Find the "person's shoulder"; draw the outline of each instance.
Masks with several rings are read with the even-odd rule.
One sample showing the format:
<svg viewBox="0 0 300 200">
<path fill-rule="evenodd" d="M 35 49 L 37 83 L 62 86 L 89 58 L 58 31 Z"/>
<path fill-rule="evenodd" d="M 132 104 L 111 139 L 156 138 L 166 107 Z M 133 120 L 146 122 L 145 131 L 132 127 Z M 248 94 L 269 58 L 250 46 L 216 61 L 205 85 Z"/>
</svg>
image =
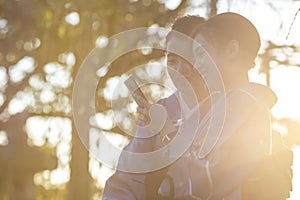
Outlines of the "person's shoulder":
<svg viewBox="0 0 300 200">
<path fill-rule="evenodd" d="M 251 98 L 256 102 L 265 106 L 268 108 L 270 108 L 274 106 L 277 101 L 277 97 L 275 93 L 268 87 L 264 85 L 257 83 L 249 82 L 251 83 L 248 83 L 242 84 L 234 88 L 231 92 L 233 94 L 243 94 Z"/>
<path fill-rule="evenodd" d="M 171 119 L 177 119 L 181 114 L 180 102 L 179 101 L 178 93 L 175 92 L 169 96 L 158 101 L 157 104 L 163 105 L 166 110 L 168 114 Z"/>
<path fill-rule="evenodd" d="M 177 104 L 178 100 L 178 95 L 176 93 L 172 93 L 171 95 L 165 98 L 160 99 L 157 103 L 162 105 L 166 105 L 175 103 L 176 102 Z"/>
</svg>

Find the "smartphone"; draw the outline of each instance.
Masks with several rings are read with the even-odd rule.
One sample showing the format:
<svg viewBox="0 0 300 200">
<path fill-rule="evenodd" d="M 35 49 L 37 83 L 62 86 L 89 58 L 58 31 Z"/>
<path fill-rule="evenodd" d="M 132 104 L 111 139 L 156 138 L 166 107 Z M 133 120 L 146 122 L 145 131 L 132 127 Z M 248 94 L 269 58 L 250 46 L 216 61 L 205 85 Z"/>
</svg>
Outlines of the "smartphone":
<svg viewBox="0 0 300 200">
<path fill-rule="evenodd" d="M 124 82 L 124 83 L 127 87 L 130 93 L 133 94 L 133 93 L 141 97 L 147 102 L 149 101 L 147 99 L 139 87 L 134 78 L 131 74 Z M 138 98 L 137 99 L 135 95 L 132 95 L 137 104 L 142 107 L 145 107 L 145 103 L 143 102 Z"/>
</svg>

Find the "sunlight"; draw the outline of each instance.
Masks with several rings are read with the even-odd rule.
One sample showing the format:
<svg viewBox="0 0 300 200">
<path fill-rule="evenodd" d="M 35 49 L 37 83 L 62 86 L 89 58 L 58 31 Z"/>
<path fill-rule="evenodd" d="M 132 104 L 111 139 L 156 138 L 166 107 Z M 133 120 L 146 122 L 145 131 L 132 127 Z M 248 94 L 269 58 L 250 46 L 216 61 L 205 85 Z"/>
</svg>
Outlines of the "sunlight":
<svg viewBox="0 0 300 200">
<path fill-rule="evenodd" d="M 272 110 L 274 116 L 278 118 L 289 117 L 295 119 L 300 120 L 300 108 L 299 104 L 300 100 L 300 95 L 298 87 L 300 84 L 300 68 L 296 67 L 278 67 L 278 68 L 271 70 L 271 87 L 275 92 L 278 98 L 278 102 L 277 103 Z"/>
<path fill-rule="evenodd" d="M 260 34 L 262 39 L 271 40 L 275 42 L 281 43 L 285 43 L 287 42 L 295 44 L 300 44 L 299 38 L 300 26 L 298 25 L 300 22 L 300 18 L 298 15 L 298 19 L 296 19 L 290 35 L 287 41 L 286 38 L 288 31 L 293 19 L 295 14 L 300 6 L 300 2 L 295 1 L 292 3 L 287 3 L 287 1 L 276 1 L 276 6 L 270 2 L 264 1 L 258 1 L 254 4 L 250 1 L 242 1 L 234 3 L 229 3 L 225 0 L 220 0 L 218 9 L 219 13 L 228 11 L 235 12 L 241 14 L 251 20 L 254 24 L 258 30 Z M 265 17 L 269 15 L 271 17 Z M 230 6 L 230 9 L 227 8 Z"/>
<path fill-rule="evenodd" d="M 39 38 L 35 38 L 29 41 L 25 41 L 27 42 L 20 41 L 20 43 L 18 44 L 22 45 L 23 43 L 23 48 L 27 51 L 31 51 L 37 49 L 39 46 L 40 48 L 41 42 Z"/>
<path fill-rule="evenodd" d="M 98 127 L 104 130 L 111 130 L 114 126 L 113 113 L 111 112 L 107 112 L 109 113 L 98 113 L 90 118 L 90 124 Z"/>
<path fill-rule="evenodd" d="M 159 62 L 149 62 L 146 66 L 146 71 L 149 76 L 148 77 L 155 80 L 160 80 L 162 75 L 162 73 L 164 69 L 161 63 Z"/>
<path fill-rule="evenodd" d="M 1 19 L 0 20 L 0 39 L 4 39 L 8 31 L 9 30 L 7 25 L 8 21 L 8 20 L 3 18 Z"/>
<path fill-rule="evenodd" d="M 74 26 L 78 25 L 80 22 L 80 17 L 78 12 L 73 12 L 69 13 L 65 18 L 65 21 L 69 24 L 73 25 Z"/>
<path fill-rule="evenodd" d="M 106 133 L 95 129 L 91 129 L 90 132 L 90 152 L 91 156 L 90 163 L 90 171 L 93 178 L 95 178 L 97 187 L 98 186 L 100 186 L 100 188 L 103 188 L 107 179 L 114 173 L 114 170 L 113 170 L 107 166 L 103 166 L 105 165 L 99 163 L 101 155 L 103 156 L 107 156 L 108 159 L 111 159 L 109 163 L 113 163 L 117 164 L 118 160 L 114 160 L 111 158 L 115 158 L 119 159 L 117 155 L 107 155 L 107 152 L 114 152 L 109 149 L 108 149 L 106 145 L 103 145 L 101 139 L 100 134 L 104 134 L 107 140 L 115 147 L 121 149 L 129 142 L 127 138 L 119 134 L 110 133 Z"/>
<path fill-rule="evenodd" d="M 46 73 L 46 79 L 51 85 L 56 86 L 63 88 L 66 88 L 71 84 L 72 80 L 71 73 L 69 69 L 59 63 L 55 62 L 50 62 L 52 63 L 48 63 L 44 66 L 44 70 Z M 72 62 L 74 61 L 69 61 Z"/>
<path fill-rule="evenodd" d="M 34 179 L 35 184 L 40 185 L 48 189 L 60 187 L 66 184 L 70 178 L 70 174 L 69 164 L 71 157 L 70 153 L 71 151 L 72 127 L 71 120 L 67 118 L 55 117 L 46 117 L 34 116 L 28 118 L 26 122 L 25 126 L 29 141 L 31 145 L 38 146 L 42 146 L 46 147 L 55 148 L 56 155 L 58 159 L 58 168 L 51 171 L 48 170 L 35 174 Z"/>
<path fill-rule="evenodd" d="M 46 104 L 47 103 L 53 102 L 55 100 L 56 96 L 54 92 L 54 91 L 49 88 L 48 89 L 47 87 L 43 89 L 40 94 L 40 98 L 41 102 Z"/>
<path fill-rule="evenodd" d="M 28 91 L 29 92 L 25 92 L 21 91 L 22 92 L 18 92 L 16 96 L 9 102 L 8 106 L 8 110 L 9 114 L 13 115 L 19 113 L 23 112 L 26 108 L 27 106 L 32 105 L 30 106 L 34 105 L 35 101 L 34 97 L 32 92 Z"/>
<path fill-rule="evenodd" d="M 0 130 L 0 146 L 4 146 L 8 144 L 8 142 L 7 133 L 4 131 Z"/>
<path fill-rule="evenodd" d="M 0 18 L 0 30 L 3 29 L 7 26 L 7 22 L 9 22 L 7 20 L 2 18 L 1 20 Z"/>
<path fill-rule="evenodd" d="M 288 200 L 299 200 L 300 198 L 300 170 L 299 172 L 300 166 L 300 147 L 297 147 L 293 149 L 294 154 L 293 167 L 293 189 Z"/>
<path fill-rule="evenodd" d="M 5 101 L 5 98 L 3 94 L 1 92 L 0 95 L 0 106 L 2 106 Z"/>
<path fill-rule="evenodd" d="M 14 82 L 18 82 L 22 80 L 26 75 L 27 74 L 33 72 L 33 71 L 35 67 L 35 61 L 32 57 L 26 56 L 21 59 L 14 65 L 9 67 L 9 78 Z"/>
<path fill-rule="evenodd" d="M 249 70 L 248 74 L 250 82 L 260 83 L 261 84 L 266 85 L 266 75 L 262 73 L 259 73 L 259 67 L 258 65 L 253 68 Z"/>
<path fill-rule="evenodd" d="M 295 1 L 292 3 L 287 3 L 287 1 L 276 1 L 276 6 L 270 0 L 269 2 L 263 1 L 257 1 L 253 5 L 250 1 L 231 4 L 225 0 L 220 0 L 218 9 L 219 13 L 229 11 L 236 12 L 245 16 L 252 21 L 257 28 L 261 36 L 262 40 L 271 40 L 279 44 L 291 44 L 296 45 L 300 43 L 299 37 L 300 31 L 300 25 L 299 27 L 300 20 L 299 13 L 290 32 L 289 38 L 286 38 L 291 24 L 296 13 L 300 6 L 300 1 Z M 299 88 L 300 82 L 299 78 L 300 74 L 300 69 L 297 67 L 289 67 L 285 66 L 281 67 L 276 66 L 276 68 L 270 71 L 271 82 L 270 85 L 278 97 L 278 101 L 272 110 L 274 117 L 279 118 L 287 117 L 293 119 L 300 120 L 300 105 L 299 107 L 300 97 Z M 289 200 L 300 200 L 300 170 L 300 153 L 299 148 L 293 149 L 294 155 L 294 162 L 293 171 L 294 175 L 293 180 L 293 190 Z M 258 73 L 258 69 L 255 69 L 249 72 L 250 79 L 255 82 L 266 84 L 265 77 L 264 75 Z M 299 64 L 299 55 L 294 62 L 295 64 Z"/>
<path fill-rule="evenodd" d="M 166 0 L 165 3 L 165 7 L 170 10 L 174 10 L 179 6 L 182 1 L 183 0 Z"/>
<path fill-rule="evenodd" d="M 63 53 L 58 56 L 58 60 L 62 63 L 66 65 L 71 67 L 75 65 L 76 61 L 76 57 L 75 57 L 74 53 L 70 52 L 65 52 Z"/>
<path fill-rule="evenodd" d="M 104 77 L 106 75 L 111 64 L 110 62 L 106 62 L 103 66 L 98 69 L 96 73 L 98 77 Z"/>
<path fill-rule="evenodd" d="M 60 169 L 56 169 L 52 171 L 49 178 L 50 178 L 50 181 L 52 185 L 62 185 L 66 183 L 70 178 L 69 172 L 66 170 Z"/>
<path fill-rule="evenodd" d="M 6 85 L 8 81 L 8 77 L 7 74 L 6 70 L 7 71 L 5 67 L 1 66 L 0 69 L 0 88 L 3 89 L 4 89 L 4 88 Z"/>
<path fill-rule="evenodd" d="M 33 75 L 29 78 L 29 83 L 31 87 L 35 89 L 40 90 L 45 87 L 46 83 L 44 81 L 42 76 L 40 75 L 35 74 Z"/>
<path fill-rule="evenodd" d="M 107 46 L 109 41 L 108 42 L 108 38 L 104 36 L 100 36 L 96 39 L 95 46 L 99 48 L 103 48 Z"/>
<path fill-rule="evenodd" d="M 300 121 L 300 109 L 299 105 L 300 99 L 300 94 L 298 91 L 298 87 L 300 84 L 299 75 L 300 77 L 300 68 L 296 67 L 277 67 L 269 72 L 272 74 L 270 75 L 271 79 L 270 82 L 272 90 L 277 94 L 278 100 L 274 107 L 272 108 L 272 112 L 275 118 L 291 118 Z M 294 156 L 293 165 L 293 189 L 290 196 L 289 200 L 299 200 L 300 198 L 300 162 L 300 148 L 298 147 L 293 149 Z M 265 84 L 265 75 L 261 74 L 258 74 L 257 67 L 249 72 L 249 76 L 250 80 L 258 83 Z M 281 128 L 279 124 L 274 124 L 276 129 Z M 282 133 L 283 135 L 286 131 Z"/>
<path fill-rule="evenodd" d="M 122 78 L 123 77 L 116 76 L 108 79 L 106 83 L 106 86 L 103 91 L 104 98 L 107 100 L 115 100 L 121 97 L 121 98 L 128 97 L 129 93 L 128 89 L 126 87 L 123 83 L 120 82 L 120 78 Z"/>
<path fill-rule="evenodd" d="M 92 157 L 90 159 L 90 165 L 89 163 L 91 175 L 96 181 L 96 187 L 103 188 L 104 188 L 105 184 L 105 183 L 110 176 L 114 173 L 114 170 L 111 169 L 107 167 L 100 164 L 99 161 L 98 161 Z"/>
</svg>

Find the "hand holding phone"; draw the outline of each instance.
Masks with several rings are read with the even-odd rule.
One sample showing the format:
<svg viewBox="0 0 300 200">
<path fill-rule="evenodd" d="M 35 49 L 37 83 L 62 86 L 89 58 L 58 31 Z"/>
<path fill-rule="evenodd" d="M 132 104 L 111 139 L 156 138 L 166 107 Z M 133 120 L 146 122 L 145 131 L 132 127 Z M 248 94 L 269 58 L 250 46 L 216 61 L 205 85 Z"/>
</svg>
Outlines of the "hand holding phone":
<svg viewBox="0 0 300 200">
<path fill-rule="evenodd" d="M 142 120 L 145 124 L 144 123 L 145 127 L 146 128 L 155 134 L 161 132 L 161 137 L 163 138 L 168 134 L 177 130 L 177 129 L 174 125 L 169 118 L 166 110 L 162 105 L 158 104 L 150 104 L 139 87 L 134 78 L 130 75 L 128 79 L 124 81 L 124 83 L 127 87 L 132 95 L 138 106 L 137 110 L 140 115 L 140 120 Z"/>
<path fill-rule="evenodd" d="M 125 84 L 129 90 L 129 91 L 132 95 L 132 96 L 138 105 L 139 106 L 143 108 L 147 108 L 147 110 L 150 106 L 150 104 L 139 87 L 134 78 L 130 75 L 127 80 L 124 81 Z"/>
<path fill-rule="evenodd" d="M 140 120 L 147 124 L 150 122 L 149 111 L 151 105 L 139 87 L 134 78 L 130 75 L 127 80 L 124 81 L 124 82 L 135 101 L 138 105 L 137 112 L 138 110 Z"/>
</svg>

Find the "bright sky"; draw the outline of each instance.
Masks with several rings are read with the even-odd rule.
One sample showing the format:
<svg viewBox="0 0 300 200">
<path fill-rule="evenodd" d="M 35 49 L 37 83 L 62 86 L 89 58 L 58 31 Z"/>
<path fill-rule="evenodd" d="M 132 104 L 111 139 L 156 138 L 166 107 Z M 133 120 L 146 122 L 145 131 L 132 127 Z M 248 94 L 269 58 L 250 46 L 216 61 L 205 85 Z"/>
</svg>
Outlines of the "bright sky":
<svg viewBox="0 0 300 200">
<path fill-rule="evenodd" d="M 238 3 L 238 2 L 230 5 L 230 11 L 239 13 L 251 20 L 257 28 L 263 40 L 270 40 L 279 44 L 300 44 L 299 36 L 300 34 L 300 13 L 296 16 L 293 26 L 291 27 L 296 13 L 300 7 L 300 1 L 283 0 L 271 1 L 257 1 L 249 0 Z M 285 117 L 289 117 L 300 120 L 300 106 L 298 106 L 300 101 L 300 93 L 297 92 L 300 84 L 300 68 L 296 67 L 279 67 L 270 71 L 271 75 L 271 88 L 274 90 L 278 97 L 278 101 L 272 111 L 275 116 L 279 118 Z M 224 2 L 223 6 L 220 6 L 220 12 L 228 11 L 228 5 L 225 0 L 221 0 L 220 2 Z M 289 37 L 286 40 L 286 38 L 290 29 Z M 300 58 L 296 62 L 300 64 Z"/>
</svg>

